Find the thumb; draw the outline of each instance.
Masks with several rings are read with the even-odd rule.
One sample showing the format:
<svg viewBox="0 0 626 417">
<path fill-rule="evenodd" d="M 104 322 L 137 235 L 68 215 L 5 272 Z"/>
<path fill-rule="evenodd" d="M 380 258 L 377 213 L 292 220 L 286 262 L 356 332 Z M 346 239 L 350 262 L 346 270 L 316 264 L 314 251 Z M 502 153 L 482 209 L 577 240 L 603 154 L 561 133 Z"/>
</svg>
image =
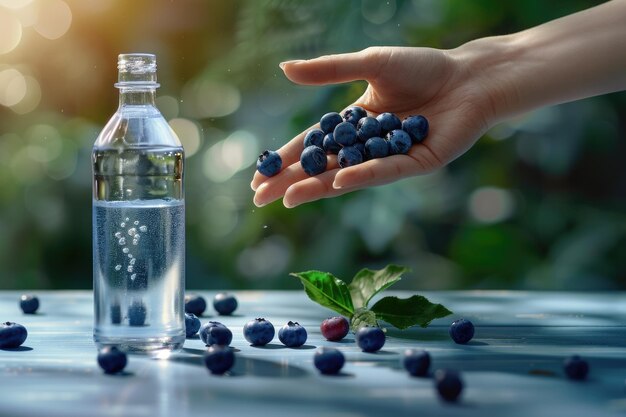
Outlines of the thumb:
<svg viewBox="0 0 626 417">
<path fill-rule="evenodd" d="M 372 53 L 375 48 L 369 48 L 361 51 L 350 53 L 324 56 L 308 60 L 299 60 L 282 62 L 279 65 L 288 79 L 297 84 L 316 85 L 340 83 L 358 80 L 367 80 L 376 73 L 377 62 L 382 62 L 376 58 L 381 54 Z"/>
</svg>

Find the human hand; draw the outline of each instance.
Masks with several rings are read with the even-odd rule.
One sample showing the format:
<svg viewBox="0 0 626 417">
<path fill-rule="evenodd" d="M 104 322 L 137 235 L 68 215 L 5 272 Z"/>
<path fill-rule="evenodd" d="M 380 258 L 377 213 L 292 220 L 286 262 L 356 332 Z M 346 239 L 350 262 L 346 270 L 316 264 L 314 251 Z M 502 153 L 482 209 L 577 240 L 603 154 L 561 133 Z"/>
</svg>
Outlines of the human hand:
<svg viewBox="0 0 626 417">
<path fill-rule="evenodd" d="M 353 105 L 362 106 L 372 117 L 384 112 L 393 112 L 402 119 L 410 115 L 422 114 L 429 120 L 430 128 L 428 139 L 412 147 L 408 154 L 370 160 L 358 165 L 339 169 L 336 155 L 328 155 L 328 168 L 321 174 L 310 178 L 302 169 L 299 160 L 306 131 L 298 135 L 278 150 L 283 162 L 283 170 L 269 179 L 256 171 L 250 187 L 255 191 L 254 204 L 262 206 L 283 197 L 283 204 L 289 208 L 318 199 L 336 196 L 362 188 L 384 184 L 411 176 L 429 173 L 443 166 L 462 154 L 473 145 L 494 120 L 493 105 L 482 77 L 475 76 L 475 72 L 451 51 L 423 48 L 397 47 L 373 47 L 359 52 L 321 57 L 306 61 L 290 61 L 280 65 L 289 80 L 299 84 L 318 85 L 364 80 L 369 84 L 365 92 Z"/>
</svg>

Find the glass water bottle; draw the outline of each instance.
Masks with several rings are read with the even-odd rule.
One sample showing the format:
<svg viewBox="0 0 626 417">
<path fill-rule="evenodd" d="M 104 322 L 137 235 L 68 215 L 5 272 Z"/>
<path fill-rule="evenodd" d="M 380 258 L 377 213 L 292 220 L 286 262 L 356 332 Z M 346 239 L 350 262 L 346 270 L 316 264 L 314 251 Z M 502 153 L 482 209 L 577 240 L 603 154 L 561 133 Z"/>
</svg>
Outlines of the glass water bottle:
<svg viewBox="0 0 626 417">
<path fill-rule="evenodd" d="M 94 340 L 99 347 L 114 345 L 124 350 L 157 354 L 165 353 L 182 348 L 184 341 L 185 211 L 183 178 L 184 152 L 179 140 L 155 105 L 156 79 L 156 56 L 151 54 L 121 54 L 118 61 L 119 77 L 115 85 L 119 90 L 119 107 L 97 138 L 92 152 L 93 172 L 93 270 L 95 315 Z"/>
</svg>

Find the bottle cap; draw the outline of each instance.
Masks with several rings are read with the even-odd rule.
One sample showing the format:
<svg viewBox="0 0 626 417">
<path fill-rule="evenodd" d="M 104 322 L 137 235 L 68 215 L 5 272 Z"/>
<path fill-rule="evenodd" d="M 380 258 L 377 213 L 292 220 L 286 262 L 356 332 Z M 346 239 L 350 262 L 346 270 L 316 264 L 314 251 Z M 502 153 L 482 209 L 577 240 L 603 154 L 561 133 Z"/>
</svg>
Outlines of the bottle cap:
<svg viewBox="0 0 626 417">
<path fill-rule="evenodd" d="M 118 82 L 114 85 L 119 88 L 128 87 L 158 87 L 156 72 L 156 56 L 153 54 L 139 53 L 132 53 L 128 54 L 120 54 L 118 57 Z"/>
</svg>

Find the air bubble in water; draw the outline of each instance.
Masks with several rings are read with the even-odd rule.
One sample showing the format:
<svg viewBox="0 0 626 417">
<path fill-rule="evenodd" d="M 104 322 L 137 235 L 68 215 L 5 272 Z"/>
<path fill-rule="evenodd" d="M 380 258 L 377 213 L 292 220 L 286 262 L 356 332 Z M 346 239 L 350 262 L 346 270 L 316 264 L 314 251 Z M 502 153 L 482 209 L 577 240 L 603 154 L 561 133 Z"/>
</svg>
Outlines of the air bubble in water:
<svg viewBox="0 0 626 417">
<path fill-rule="evenodd" d="M 130 265 L 134 265 L 136 261 L 136 258 L 132 258 L 130 261 Z"/>
<path fill-rule="evenodd" d="M 129 220 L 128 216 L 127 218 L 126 216 L 125 221 L 128 222 Z"/>
<path fill-rule="evenodd" d="M 143 233 L 147 232 L 147 226 L 143 225 L 141 226 L 140 226 L 139 230 Z"/>
<path fill-rule="evenodd" d="M 122 233 L 118 231 L 119 232 L 116 232 L 114 236 L 119 239 L 120 238 L 122 237 Z"/>
<path fill-rule="evenodd" d="M 126 225 L 125 222 L 122 222 L 120 225 L 120 227 L 125 228 Z"/>
<path fill-rule="evenodd" d="M 129 253 L 129 248 L 125 247 L 125 249 L 124 247 L 122 251 L 124 251 L 122 252 L 126 254 Z"/>
<path fill-rule="evenodd" d="M 122 238 L 120 238 L 118 242 L 120 246 L 121 244 L 122 246 L 126 244 L 126 240 L 123 236 Z"/>
<path fill-rule="evenodd" d="M 115 266 L 115 270 L 118 271 L 120 271 L 122 267 L 123 266 L 119 264 Z"/>
<path fill-rule="evenodd" d="M 128 258 L 132 259 L 133 257 L 133 255 L 129 253 L 128 256 Z"/>
<path fill-rule="evenodd" d="M 127 233 L 128 233 L 129 236 L 134 236 L 136 233 L 136 229 L 134 228 L 130 228 Z"/>
<path fill-rule="evenodd" d="M 134 272 L 133 271 L 133 266 L 128 266 L 127 271 L 130 273 Z"/>
<path fill-rule="evenodd" d="M 134 244 L 132 245 L 136 245 L 134 246 L 138 245 L 139 241 L 140 240 L 134 239 L 132 243 Z"/>
<path fill-rule="evenodd" d="M 134 224 L 135 225 L 139 225 L 139 221 L 134 221 L 133 225 Z"/>
<path fill-rule="evenodd" d="M 130 278 L 132 279 L 130 280 L 135 280 L 136 279 L 136 275 L 137 274 L 133 273 Z"/>
</svg>

